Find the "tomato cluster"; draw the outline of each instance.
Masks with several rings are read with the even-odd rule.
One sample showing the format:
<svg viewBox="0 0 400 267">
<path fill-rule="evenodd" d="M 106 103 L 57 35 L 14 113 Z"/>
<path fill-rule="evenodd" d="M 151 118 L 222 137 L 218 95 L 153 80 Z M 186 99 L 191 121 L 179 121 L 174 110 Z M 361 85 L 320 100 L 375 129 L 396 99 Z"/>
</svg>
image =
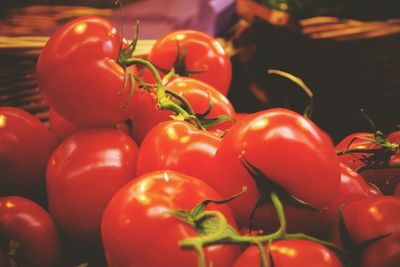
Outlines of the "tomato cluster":
<svg viewBox="0 0 400 267">
<path fill-rule="evenodd" d="M 91 16 L 76 19 L 59 28 L 43 49 L 37 64 L 38 84 L 50 107 L 50 129 L 31 115 L 17 108 L 0 106 L 0 266 L 39 267 L 88 265 L 117 267 L 202 266 L 226 267 L 233 266 L 299 266 L 340 267 L 349 264 L 355 267 L 395 267 L 400 263 L 400 171 L 399 134 L 395 132 L 387 136 L 378 131 L 373 133 L 356 133 L 346 138 L 335 147 L 328 134 L 303 115 L 284 108 L 274 108 L 251 114 L 237 114 L 226 96 L 231 77 L 231 63 L 222 46 L 213 38 L 201 32 L 183 30 L 171 33 L 159 39 L 146 59 L 134 57 L 136 39 L 129 44 L 113 24 L 103 18 Z"/>
</svg>

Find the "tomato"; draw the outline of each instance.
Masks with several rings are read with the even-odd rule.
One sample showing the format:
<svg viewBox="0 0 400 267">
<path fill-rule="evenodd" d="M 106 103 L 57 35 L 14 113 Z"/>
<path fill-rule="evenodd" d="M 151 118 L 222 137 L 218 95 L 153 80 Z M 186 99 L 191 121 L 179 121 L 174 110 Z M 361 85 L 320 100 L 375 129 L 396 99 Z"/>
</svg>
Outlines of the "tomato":
<svg viewBox="0 0 400 267">
<path fill-rule="evenodd" d="M 9 107 L 0 107 L 0 168 L 1 172 L 0 183 L 0 196 L 11 195 L 22 195 L 36 198 L 42 196 L 45 190 L 45 172 L 47 163 L 53 151 L 57 146 L 57 142 L 55 138 L 48 130 L 36 117 L 20 109 Z"/>
<path fill-rule="evenodd" d="M 56 149 L 49 162 L 46 175 L 48 197 L 49 201 L 49 211 L 62 232 L 77 247 L 82 248 L 97 247 L 100 243 L 100 224 L 102 213 L 113 194 L 125 184 L 135 177 L 136 163 L 138 150 L 137 146 L 130 137 L 118 130 L 101 129 L 78 132 L 66 140 Z"/>
<path fill-rule="evenodd" d="M 273 242 L 271 246 L 265 245 L 265 255 L 269 264 L 271 264 L 269 258 L 269 251 L 271 251 L 274 264 L 273 266 L 278 267 L 300 266 L 315 267 L 341 267 L 343 266 L 334 253 L 324 246 L 318 243 L 306 240 L 294 239 L 284 240 Z M 260 266 L 260 257 L 258 248 L 255 246 L 251 246 L 242 253 L 233 266 L 234 267 L 256 267 Z"/>
<path fill-rule="evenodd" d="M 377 186 L 383 193 L 388 194 L 392 194 L 400 180 L 400 168 L 386 168 L 384 169 L 371 169 L 363 171 L 360 174 L 369 182 Z M 369 133 L 356 133 L 347 137 L 340 142 L 336 147 L 337 151 L 343 151 L 349 149 L 361 148 L 362 149 L 378 148 L 380 147 L 370 141 L 359 139 L 360 137 L 365 138 L 375 139 L 374 135 Z M 371 156 L 373 154 L 361 153 L 355 153 L 354 155 L 348 154 L 339 156 L 340 161 L 346 164 L 354 170 L 365 165 L 362 161 L 356 158 L 356 156 L 360 158 L 365 157 Z M 391 156 L 389 162 L 390 165 L 400 165 L 400 153 L 398 152 Z M 388 140 L 395 143 L 400 141 L 393 134 Z M 350 146 L 349 145 L 352 139 L 354 140 Z"/>
<path fill-rule="evenodd" d="M 107 206 L 102 219 L 102 238 L 109 267 L 129 266 L 148 267 L 168 266 L 183 267 L 197 266 L 197 258 L 195 252 L 190 250 L 181 250 L 178 245 L 179 241 L 189 237 L 197 236 L 196 231 L 191 227 L 174 216 L 164 213 L 171 210 L 190 210 L 205 199 L 222 199 L 211 187 L 199 180 L 173 171 L 158 171 L 141 176 L 132 181 L 116 193 Z M 239 252 L 237 246 L 215 245 L 205 249 L 207 264 L 220 267 L 231 266 Z M 217 206 L 213 204 L 208 206 L 207 210 L 216 210 L 224 214 L 230 224 L 235 227 L 235 223 L 230 209 L 226 204 Z"/>
<path fill-rule="evenodd" d="M 49 114 L 50 130 L 56 137 L 60 142 L 66 139 L 66 138 L 79 131 L 85 129 L 85 127 L 80 127 L 76 125 L 73 124 L 64 118 L 55 111 L 52 109 L 50 109 Z"/>
<path fill-rule="evenodd" d="M 345 151 L 351 149 L 365 149 L 374 148 L 377 146 L 371 142 L 367 140 L 363 140 L 363 138 L 375 139 L 373 133 L 362 132 L 358 132 L 360 133 L 355 133 L 350 135 L 346 137 L 342 140 L 336 145 L 336 151 Z M 361 161 L 356 157 L 362 158 L 363 156 L 367 157 L 371 154 L 361 153 L 356 153 L 350 154 L 341 155 L 338 157 L 340 161 L 348 166 L 354 170 L 365 165 L 362 161 Z"/>
<path fill-rule="evenodd" d="M 362 176 L 344 164 L 340 162 L 341 180 L 339 191 L 338 200 L 339 204 L 346 205 L 371 196 L 377 196 L 382 194 L 378 190 L 366 183 Z"/>
<path fill-rule="evenodd" d="M 179 49 L 179 53 L 182 57 L 185 49 L 187 50 L 182 66 L 175 66 L 176 73 L 182 76 L 190 76 L 200 80 L 209 84 L 221 92 L 222 94 L 227 95 L 231 81 L 232 71 L 231 61 L 224 49 L 218 41 L 212 37 L 202 32 L 191 30 L 180 30 L 169 33 L 158 39 L 150 52 L 149 59 L 152 63 L 161 68 L 169 71 L 173 66 L 177 58 Z M 188 74 L 188 70 L 197 73 Z"/>
<path fill-rule="evenodd" d="M 116 124 L 128 118 L 133 108 L 132 102 L 128 102 L 131 83 L 129 78 L 126 83 L 125 74 L 127 70 L 118 63 L 121 45 L 123 39 L 117 28 L 105 19 L 94 16 L 88 16 L 75 19 L 60 27 L 50 38 L 42 50 L 37 65 L 37 76 L 39 87 L 44 94 L 50 106 L 56 110 L 59 114 L 74 124 L 85 126 L 100 126 Z M 130 67 L 129 72 L 137 74 L 136 67 Z"/>
<path fill-rule="evenodd" d="M 353 241 L 357 244 L 391 233 L 400 232 L 400 199 L 392 196 L 378 196 L 376 197 L 370 197 L 353 203 L 347 206 L 343 210 L 343 216 L 346 227 Z"/>
<path fill-rule="evenodd" d="M 339 165 L 332 142 L 328 138 L 326 134 L 310 121 L 297 113 L 284 109 L 271 109 L 252 114 L 236 123 L 223 138 L 215 156 L 214 173 L 211 185 L 224 197 L 232 195 L 240 191 L 243 186 L 247 186 L 248 191 L 240 197 L 230 202 L 232 208 L 240 226 L 247 226 L 250 220 L 250 215 L 260 196 L 255 183 L 242 164 L 240 158 L 243 157 L 271 180 L 279 185 L 292 195 L 306 202 L 319 211 L 311 211 L 285 206 L 289 231 L 303 231 L 315 233 L 322 233 L 327 231 L 328 224 L 333 222 L 336 211 L 330 208 L 334 203 L 338 191 L 340 180 Z M 271 209 L 271 205 L 264 205 L 256 212 L 256 228 L 271 230 L 271 226 L 277 223 L 275 210 Z"/>
<path fill-rule="evenodd" d="M 186 77 L 179 77 L 172 80 L 165 85 L 165 89 L 169 90 L 185 98 L 192 106 L 194 113 L 199 114 L 203 114 L 206 112 L 211 100 L 212 106 L 210 113 L 204 118 L 211 119 L 220 116 L 228 116 L 233 118 L 236 115 L 233 107 L 229 100 L 214 88 L 205 83 L 195 79 Z M 133 122 L 132 127 L 132 133 L 133 137 L 138 144 L 142 144 L 141 143 L 149 131 L 160 122 L 168 120 L 169 116 L 172 115 L 172 111 L 164 110 L 160 110 L 156 108 L 157 102 L 157 98 L 153 89 L 149 93 L 139 89 L 133 99 L 136 107 L 131 117 Z M 209 130 L 219 135 L 233 125 L 233 121 L 229 121 L 211 126 Z"/>
<path fill-rule="evenodd" d="M 363 251 L 362 262 L 362 267 L 377 267 L 375 266 L 384 267 L 398 267 L 400 262 L 400 231 L 396 231 L 398 232 L 393 233 L 389 236 L 375 243 L 370 245 Z"/>
<path fill-rule="evenodd" d="M 208 183 L 211 178 L 213 160 L 218 147 L 221 141 L 219 138 L 208 132 L 196 129 L 193 125 L 182 121 L 168 121 L 159 124 L 150 131 L 141 145 L 138 157 L 137 174 L 140 175 L 153 171 L 166 169 L 180 172 L 200 179 Z"/>
<path fill-rule="evenodd" d="M 52 109 L 50 109 L 49 116 L 50 127 L 50 131 L 55 135 L 59 142 L 63 141 L 70 136 L 79 131 L 86 130 L 84 129 L 89 129 L 92 127 L 87 127 L 79 126 L 75 125 L 68 121 Z M 112 129 L 113 128 L 118 129 L 129 135 L 130 134 L 130 130 L 128 126 L 124 123 L 119 123 L 116 125 L 108 128 Z"/>
<path fill-rule="evenodd" d="M 0 240 L 1 250 L 5 252 L 9 251 L 8 244 L 12 240 L 18 243 L 16 254 L 14 259 L 19 267 L 29 266 L 30 267 L 55 267 L 60 266 L 59 262 L 61 255 L 59 236 L 55 225 L 48 213 L 41 207 L 32 201 L 23 197 L 11 196 L 0 198 Z"/>
</svg>

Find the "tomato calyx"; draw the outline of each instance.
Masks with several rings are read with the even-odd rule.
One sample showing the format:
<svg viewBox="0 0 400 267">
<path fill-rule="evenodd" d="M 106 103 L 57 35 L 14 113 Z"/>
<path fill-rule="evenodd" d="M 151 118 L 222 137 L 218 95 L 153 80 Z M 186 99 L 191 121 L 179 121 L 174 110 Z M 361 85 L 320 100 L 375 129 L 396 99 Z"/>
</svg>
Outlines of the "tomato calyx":
<svg viewBox="0 0 400 267">
<path fill-rule="evenodd" d="M 256 167 L 249 162 L 245 157 L 243 152 L 240 156 L 241 163 L 246 170 L 250 175 L 255 182 L 258 190 L 260 194 L 260 197 L 257 202 L 251 213 L 249 226 L 250 232 L 253 228 L 253 219 L 255 215 L 258 208 L 269 201 L 269 196 L 273 193 L 277 195 L 282 202 L 289 206 L 312 211 L 320 211 L 320 209 L 312 206 L 306 202 L 294 196 L 289 194 L 282 186 L 272 180 Z"/>
<path fill-rule="evenodd" d="M 192 249 L 198 254 L 198 267 L 206 267 L 205 256 L 203 250 L 204 247 L 218 244 L 227 244 L 245 246 L 256 245 L 260 253 L 261 263 L 261 267 L 268 267 L 268 262 L 264 253 L 264 245 L 267 243 L 271 244 L 273 241 L 285 239 L 302 239 L 317 242 L 324 245 L 338 253 L 346 253 L 345 251 L 337 247 L 333 244 L 301 233 L 287 233 L 286 228 L 286 220 L 282 203 L 276 193 L 272 192 L 270 198 L 277 212 L 280 225 L 279 229 L 274 233 L 266 235 L 240 235 L 233 227 L 228 224 L 226 219 L 223 214 L 217 211 L 204 210 L 206 206 L 211 203 L 218 204 L 224 204 L 240 196 L 245 190 L 229 198 L 221 201 L 209 200 L 205 200 L 189 211 L 170 211 L 167 213 L 175 216 L 182 221 L 190 225 L 197 232 L 199 236 L 184 239 L 179 242 L 179 246 L 183 249 Z"/>
<path fill-rule="evenodd" d="M 312 90 L 305 84 L 303 80 L 296 76 L 287 72 L 275 69 L 270 69 L 266 71 L 269 74 L 277 75 L 288 79 L 297 85 L 306 94 L 309 99 L 309 103 L 305 109 L 303 113 L 304 117 L 311 119 L 313 110 L 314 102 L 314 95 Z"/>
<path fill-rule="evenodd" d="M 176 75 L 181 76 L 185 76 L 189 77 L 193 74 L 199 74 L 204 72 L 208 70 L 206 68 L 199 70 L 188 70 L 186 66 L 187 46 L 186 42 L 183 44 L 183 48 L 181 53 L 181 47 L 180 42 L 177 38 L 176 43 L 177 48 L 176 53 L 176 57 L 172 66 L 171 70 L 166 69 L 159 66 L 153 63 L 158 70 L 165 74 L 171 73 L 172 72 Z"/>
<path fill-rule="evenodd" d="M 355 170 L 359 173 L 371 169 L 381 169 L 400 168 L 400 165 L 396 164 L 389 164 L 390 158 L 394 155 L 399 152 L 400 148 L 400 144 L 391 143 L 381 131 L 375 131 L 374 138 L 364 137 L 357 137 L 350 141 L 348 145 L 346 150 L 337 152 L 338 156 L 349 154 L 354 155 L 355 159 L 360 161 L 365 164 Z M 358 148 L 350 149 L 351 144 L 358 139 L 364 140 L 369 142 L 377 148 Z M 368 156 L 364 155 L 368 153 Z"/>
</svg>

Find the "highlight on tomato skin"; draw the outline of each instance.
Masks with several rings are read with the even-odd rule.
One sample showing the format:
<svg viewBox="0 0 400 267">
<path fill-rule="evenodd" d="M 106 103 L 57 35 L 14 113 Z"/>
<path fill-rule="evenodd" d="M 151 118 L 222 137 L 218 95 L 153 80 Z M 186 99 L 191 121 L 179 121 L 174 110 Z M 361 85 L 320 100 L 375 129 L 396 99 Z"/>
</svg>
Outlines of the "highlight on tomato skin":
<svg viewBox="0 0 400 267">
<path fill-rule="evenodd" d="M 62 246 L 59 234 L 56 226 L 49 214 L 40 206 L 31 200 L 17 196 L 10 196 L 6 197 L 0 197 L 0 252 L 9 253 L 12 249 L 16 250 L 13 259 L 19 267 L 51 267 L 60 266 L 62 254 Z M 10 244 L 16 248 L 9 248 Z M 6 265 L 0 265 L 1 266 L 8 266 L 8 262 Z M 0 256 L 0 264 L 1 262 L 1 254 Z"/>
<path fill-rule="evenodd" d="M 193 227 L 166 212 L 173 210 L 190 210 L 205 199 L 223 199 L 211 187 L 200 180 L 174 171 L 162 170 L 143 175 L 130 182 L 116 193 L 108 204 L 103 216 L 101 229 L 102 233 L 102 239 L 108 264 L 112 267 L 125 266 L 144 266 L 151 267 L 168 266 L 197 267 L 197 257 L 195 252 L 190 250 L 181 250 L 178 245 L 180 240 L 198 235 Z M 238 246 L 222 245 L 216 245 L 204 248 L 207 263 L 213 262 L 213 266 L 230 267 L 239 254 Z M 219 211 L 226 217 L 229 224 L 236 228 L 232 213 L 227 204 L 221 205 L 210 204 L 206 209 Z"/>
</svg>

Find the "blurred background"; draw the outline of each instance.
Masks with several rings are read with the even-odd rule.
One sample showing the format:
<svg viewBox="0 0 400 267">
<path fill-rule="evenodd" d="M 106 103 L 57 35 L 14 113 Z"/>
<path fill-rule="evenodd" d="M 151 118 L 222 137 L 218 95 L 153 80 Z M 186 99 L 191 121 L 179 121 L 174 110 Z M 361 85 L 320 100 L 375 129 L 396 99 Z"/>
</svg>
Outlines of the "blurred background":
<svg viewBox="0 0 400 267">
<path fill-rule="evenodd" d="M 297 75 L 313 90 L 315 97 L 314 101 L 313 120 L 337 141 L 351 132 L 372 130 L 360 111 L 363 107 L 381 130 L 388 131 L 400 123 L 400 1 L 396 0 L 242 0 L 124 0 L 121 8 L 117 8 L 113 0 L 75 0 L 71 1 L 31 0 L 0 1 L 0 106 L 7 105 L 19 106 L 35 114 L 45 122 L 48 118 L 48 107 L 38 93 L 35 77 L 35 64 L 41 48 L 49 36 L 62 24 L 77 17 L 85 15 L 103 15 L 122 27 L 127 38 L 132 38 L 136 20 L 140 20 L 140 40 L 154 40 L 171 31 L 184 28 L 200 30 L 220 38 L 229 48 L 233 64 L 233 77 L 229 97 L 238 112 L 248 113 L 277 106 L 290 108 L 302 113 L 310 101 L 296 85 L 284 78 L 267 74 L 267 69 L 278 69 Z"/>
</svg>

